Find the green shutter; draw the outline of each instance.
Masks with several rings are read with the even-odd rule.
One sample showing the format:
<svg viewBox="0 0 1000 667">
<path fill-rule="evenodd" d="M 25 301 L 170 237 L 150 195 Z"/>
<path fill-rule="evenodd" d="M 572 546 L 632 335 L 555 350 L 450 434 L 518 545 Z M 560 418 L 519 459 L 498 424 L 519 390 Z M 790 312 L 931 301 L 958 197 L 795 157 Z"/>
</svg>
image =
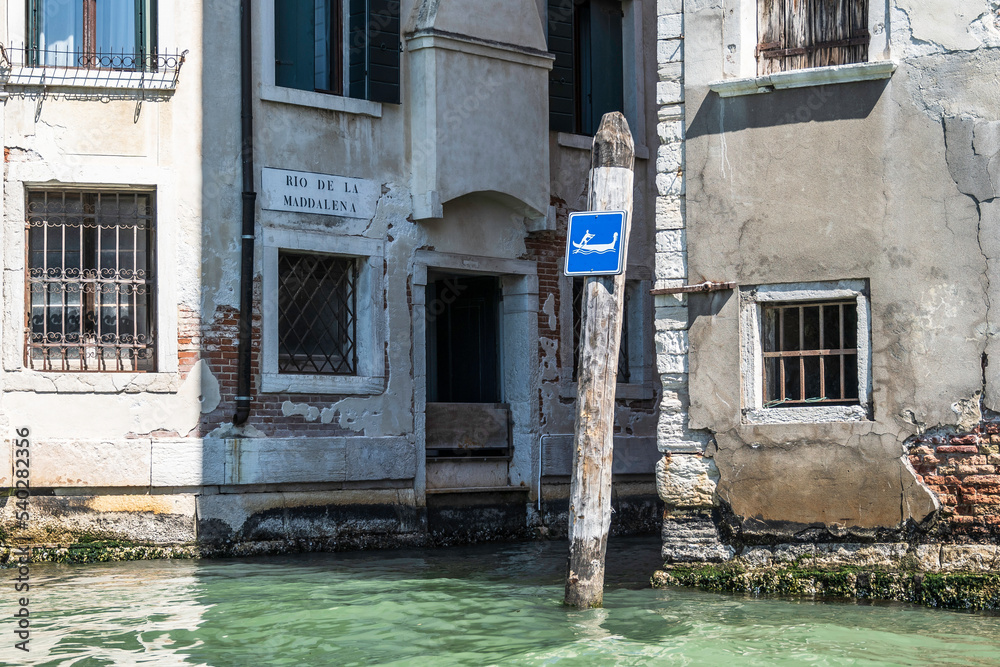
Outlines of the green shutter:
<svg viewBox="0 0 1000 667">
<path fill-rule="evenodd" d="M 275 0 L 275 81 L 278 86 L 314 91 L 315 87 L 315 18 L 314 14 L 315 8 L 313 0 Z"/>
<path fill-rule="evenodd" d="M 27 13 L 26 17 L 27 35 L 27 42 L 26 46 L 28 50 L 27 64 L 34 66 L 39 65 L 39 58 L 38 49 L 40 45 L 40 18 L 39 16 L 41 0 L 28 0 L 26 5 Z"/>
<path fill-rule="evenodd" d="M 349 80 L 348 93 L 351 97 L 386 103 L 400 104 L 400 0 L 350 0 L 348 57 L 349 67 Z"/>
<path fill-rule="evenodd" d="M 368 99 L 373 101 L 396 104 L 400 104 L 400 0 L 368 0 Z"/>
<path fill-rule="evenodd" d="M 151 71 L 156 69 L 157 40 L 157 0 L 135 0 L 136 33 L 136 69 Z"/>
<path fill-rule="evenodd" d="M 367 99 L 366 75 L 367 67 L 367 0 L 349 0 L 347 58 L 348 56 L 348 83 L 346 92 L 349 97 L 360 99 Z"/>
<path fill-rule="evenodd" d="M 574 21 L 575 9 L 573 0 L 548 0 L 548 49 L 556 58 L 549 76 L 549 113 L 551 130 L 571 133 L 576 131 L 575 74 Z"/>
<path fill-rule="evenodd" d="M 582 14 L 581 35 L 589 35 L 585 48 L 581 49 L 582 108 L 581 133 L 592 135 L 596 133 L 604 114 L 614 111 L 623 111 L 623 65 L 622 22 L 623 14 L 620 0 L 591 0 L 588 11 Z"/>
</svg>

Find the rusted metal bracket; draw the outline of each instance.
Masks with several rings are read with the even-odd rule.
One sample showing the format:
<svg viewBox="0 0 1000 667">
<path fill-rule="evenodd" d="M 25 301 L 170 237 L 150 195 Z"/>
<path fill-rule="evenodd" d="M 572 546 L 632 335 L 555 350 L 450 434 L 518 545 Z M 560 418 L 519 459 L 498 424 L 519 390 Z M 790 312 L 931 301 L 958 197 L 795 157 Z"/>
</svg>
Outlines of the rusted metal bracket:
<svg viewBox="0 0 1000 667">
<path fill-rule="evenodd" d="M 732 289 L 736 287 L 736 282 L 717 282 L 708 281 L 695 285 L 687 285 L 678 287 L 654 289 L 650 291 L 650 295 L 666 295 L 688 293 L 694 293 L 711 292 Z"/>
</svg>

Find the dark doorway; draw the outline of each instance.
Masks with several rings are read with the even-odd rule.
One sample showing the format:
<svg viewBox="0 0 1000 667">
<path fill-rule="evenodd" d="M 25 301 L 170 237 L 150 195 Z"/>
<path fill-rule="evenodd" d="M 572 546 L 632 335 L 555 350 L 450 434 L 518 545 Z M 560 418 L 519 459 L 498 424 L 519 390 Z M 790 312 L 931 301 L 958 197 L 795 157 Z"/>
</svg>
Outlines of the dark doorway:
<svg viewBox="0 0 1000 667">
<path fill-rule="evenodd" d="M 499 375 L 499 308 L 501 289 L 499 277 L 473 277 L 453 275 L 435 280 L 428 285 L 427 305 L 428 363 L 428 401 L 459 403 L 499 403 L 501 399 Z"/>
</svg>

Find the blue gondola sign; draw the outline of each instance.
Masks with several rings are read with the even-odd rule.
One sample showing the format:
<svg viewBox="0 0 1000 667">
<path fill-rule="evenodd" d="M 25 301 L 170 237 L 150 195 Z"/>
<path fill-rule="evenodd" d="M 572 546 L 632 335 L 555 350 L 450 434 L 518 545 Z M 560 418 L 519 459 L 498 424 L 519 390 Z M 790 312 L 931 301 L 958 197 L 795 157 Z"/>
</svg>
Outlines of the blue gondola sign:
<svg viewBox="0 0 1000 667">
<path fill-rule="evenodd" d="M 616 275 L 622 273 L 624 266 L 624 239 L 626 223 L 626 213 L 622 211 L 610 211 L 606 212 L 583 212 L 571 213 L 569 217 L 565 269 L 565 275 L 573 276 Z"/>
</svg>

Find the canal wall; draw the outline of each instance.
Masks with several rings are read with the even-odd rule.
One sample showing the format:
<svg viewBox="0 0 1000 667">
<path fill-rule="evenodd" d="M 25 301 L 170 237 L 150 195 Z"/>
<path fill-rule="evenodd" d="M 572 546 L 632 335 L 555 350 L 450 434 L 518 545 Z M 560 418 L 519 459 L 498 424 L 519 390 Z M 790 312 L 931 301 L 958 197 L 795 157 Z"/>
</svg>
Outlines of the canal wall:
<svg viewBox="0 0 1000 667">
<path fill-rule="evenodd" d="M 770 4 L 736 0 L 664 0 L 659 3 L 658 63 L 659 146 L 657 185 L 656 329 L 658 362 L 664 393 L 658 430 L 657 490 L 664 501 L 663 556 L 669 563 L 727 561 L 758 567 L 753 550 L 826 549 L 836 545 L 890 544 L 899 561 L 885 566 L 936 569 L 943 558 L 958 570 L 973 562 L 943 555 L 983 548 L 981 561 L 995 570 L 1000 533 L 996 447 L 998 379 L 995 313 L 1000 283 L 996 278 L 997 166 L 1000 160 L 995 72 L 1000 68 L 1000 4 L 968 0 L 954 3 L 855 3 L 855 53 L 841 43 L 782 50 L 779 39 L 758 34 L 758 12 Z M 850 567 L 858 546 L 847 548 L 841 566 Z M 685 293 L 685 286 L 704 285 L 701 292 Z M 928 563 L 917 554 L 939 554 Z"/>
</svg>

